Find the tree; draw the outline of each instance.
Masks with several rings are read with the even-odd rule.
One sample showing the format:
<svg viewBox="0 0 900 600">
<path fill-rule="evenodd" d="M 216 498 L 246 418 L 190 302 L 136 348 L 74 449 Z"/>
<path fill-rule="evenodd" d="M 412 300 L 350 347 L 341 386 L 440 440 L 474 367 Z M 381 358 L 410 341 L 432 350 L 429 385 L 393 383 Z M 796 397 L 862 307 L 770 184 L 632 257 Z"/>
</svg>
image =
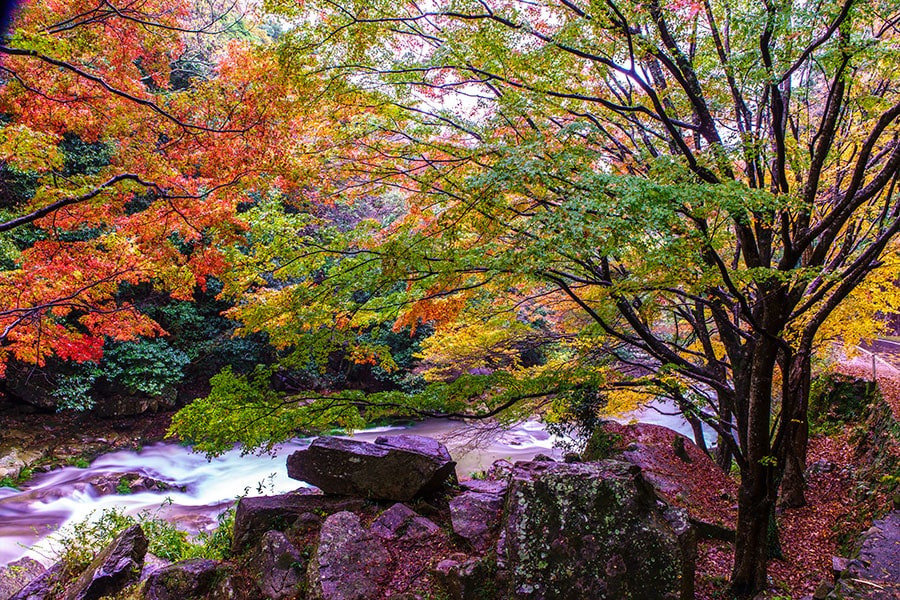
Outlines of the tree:
<svg viewBox="0 0 900 600">
<path fill-rule="evenodd" d="M 238 212 L 239 205 L 270 194 L 295 193 L 310 176 L 328 137 L 319 135 L 340 118 L 340 110 L 307 101 L 322 94 L 317 82 L 308 77 L 303 85 L 279 75 L 278 59 L 261 31 L 251 30 L 232 5 L 211 2 L 205 12 L 191 3 L 75 0 L 24 4 L 15 15 L 11 30 L 0 45 L 0 112 L 0 152 L 6 189 L 16 191 L 5 196 L 0 226 L 3 261 L 0 282 L 0 366 L 10 359 L 41 366 L 52 355 L 65 360 L 98 362 L 105 339 L 119 342 L 164 333 L 160 325 L 136 308 L 121 290 L 145 282 L 176 300 L 190 300 L 197 289 L 226 268 L 223 248 L 240 240 L 246 227 Z M 83 161 L 67 147 L 74 145 L 97 156 Z"/>
<path fill-rule="evenodd" d="M 582 397 L 587 386 L 665 395 L 718 432 L 723 465 L 736 460 L 741 476 L 735 560 L 731 581 L 733 592 L 748 595 L 765 587 L 768 533 L 780 485 L 788 505 L 802 504 L 811 362 L 819 334 L 850 295 L 880 266 L 900 227 L 900 206 L 895 191 L 900 163 L 900 94 L 894 81 L 897 8 L 891 2 L 617 2 L 464 0 L 427 4 L 350 0 L 277 5 L 289 16 L 317 15 L 284 37 L 286 55 L 317 53 L 325 72 L 380 90 L 391 110 L 383 128 L 394 135 L 370 147 L 370 160 L 357 160 L 358 182 L 400 196 L 410 209 L 402 217 L 328 240 L 304 238 L 291 247 L 296 280 L 250 299 L 244 314 L 248 328 L 268 331 L 293 348 L 308 349 L 334 333 L 391 317 L 401 323 L 460 324 L 470 334 L 493 318 L 529 327 L 552 326 L 566 351 L 553 356 L 556 378 L 542 389 Z M 485 400 L 488 387 L 468 386 L 488 415 L 507 404 L 517 380 L 510 369 L 491 383 L 505 387 Z M 317 403 L 334 408 L 341 395 L 300 396 L 306 414 Z M 569 358 L 582 366 L 568 372 L 557 367 Z M 528 386 L 517 389 L 521 398 L 540 393 Z M 614 369 L 587 369 L 611 358 Z M 896 293 L 877 296 L 896 307 Z M 269 408 L 281 410 L 288 401 L 276 398 Z"/>
</svg>

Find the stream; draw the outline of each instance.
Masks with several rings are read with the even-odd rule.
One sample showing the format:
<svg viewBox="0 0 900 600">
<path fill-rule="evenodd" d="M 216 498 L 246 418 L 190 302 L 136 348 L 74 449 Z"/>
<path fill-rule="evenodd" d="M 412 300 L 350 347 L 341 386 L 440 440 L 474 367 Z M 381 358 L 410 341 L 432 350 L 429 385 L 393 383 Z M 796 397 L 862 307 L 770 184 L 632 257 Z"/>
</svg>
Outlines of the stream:
<svg viewBox="0 0 900 600">
<path fill-rule="evenodd" d="M 119 451 L 100 456 L 87 468 L 67 467 L 34 476 L 21 490 L 0 486 L 0 566 L 28 555 L 47 565 L 54 562 L 53 532 L 71 523 L 82 520 L 107 508 L 118 508 L 131 515 L 145 511 L 177 523 L 178 527 L 194 533 L 215 528 L 217 516 L 242 495 L 256 496 L 284 493 L 305 485 L 287 477 L 285 465 L 287 455 L 308 445 L 311 439 L 299 439 L 276 447 L 274 454 L 244 455 L 236 449 L 210 460 L 177 443 L 165 442 L 147 446 L 139 451 Z M 415 434 L 432 437 L 445 443 L 456 463 L 460 479 L 468 479 L 472 473 L 487 469 L 496 459 L 527 460 L 541 453 L 560 458 L 563 451 L 553 446 L 557 440 L 537 421 L 527 421 L 504 430 L 494 426 L 474 426 L 447 420 L 428 420 L 406 427 L 381 427 L 354 433 L 353 439 L 371 441 L 386 432 Z M 125 474 L 135 474 L 171 485 L 173 489 L 126 494 L 100 494 L 96 485 L 99 480 L 113 481 Z M 626 418 L 665 425 L 691 437 L 690 427 L 683 421 L 651 407 Z"/>
</svg>

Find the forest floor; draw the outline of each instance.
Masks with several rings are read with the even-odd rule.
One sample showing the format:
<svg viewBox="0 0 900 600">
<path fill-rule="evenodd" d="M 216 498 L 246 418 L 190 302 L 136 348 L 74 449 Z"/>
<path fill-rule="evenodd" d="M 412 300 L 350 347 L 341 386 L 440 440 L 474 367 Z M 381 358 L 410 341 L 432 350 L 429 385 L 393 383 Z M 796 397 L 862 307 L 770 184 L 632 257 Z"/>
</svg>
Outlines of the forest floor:
<svg viewBox="0 0 900 600">
<path fill-rule="evenodd" d="M 831 436 L 814 436 L 810 441 L 808 464 L 824 465 L 827 471 L 813 470 L 808 479 L 807 506 L 797 509 L 779 509 L 777 517 L 783 558 L 770 561 L 768 569 L 770 581 L 769 590 L 759 598 L 788 598 L 795 600 L 813 593 L 822 581 L 832 581 L 832 556 L 845 553 L 838 542 L 841 538 L 853 535 L 865 528 L 867 524 L 858 522 L 855 516 L 856 508 L 851 492 L 855 481 L 852 475 L 854 469 L 853 458 L 854 453 L 845 433 Z M 697 569 L 697 600 L 715 600 L 725 598 L 725 590 L 733 559 L 733 545 L 727 542 L 703 541 L 700 545 Z M 737 506 L 729 496 L 729 505 L 710 506 L 709 510 L 712 514 L 726 510 L 736 516 Z"/>
<path fill-rule="evenodd" d="M 796 509 L 778 509 L 777 515 L 783 559 L 771 560 L 768 568 L 770 587 L 759 599 L 786 599 L 797 600 L 811 595 L 823 581 L 832 582 L 832 556 L 846 556 L 852 549 L 846 544 L 869 526 L 854 489 L 860 483 L 854 474 L 861 466 L 847 431 L 811 436 L 808 453 L 807 506 Z M 727 542 L 701 541 L 697 570 L 697 600 L 715 600 L 727 597 L 724 591 L 733 559 L 733 546 Z M 900 420 L 900 353 L 888 354 L 883 347 L 870 348 L 877 352 L 874 370 L 881 395 L 890 406 L 895 418 Z M 872 352 L 862 349 L 851 357 L 839 352 L 834 363 L 836 372 L 861 379 L 872 380 Z M 708 514 L 721 514 L 724 510 L 734 519 L 737 507 L 731 496 L 723 494 L 720 502 L 711 501 Z"/>
</svg>

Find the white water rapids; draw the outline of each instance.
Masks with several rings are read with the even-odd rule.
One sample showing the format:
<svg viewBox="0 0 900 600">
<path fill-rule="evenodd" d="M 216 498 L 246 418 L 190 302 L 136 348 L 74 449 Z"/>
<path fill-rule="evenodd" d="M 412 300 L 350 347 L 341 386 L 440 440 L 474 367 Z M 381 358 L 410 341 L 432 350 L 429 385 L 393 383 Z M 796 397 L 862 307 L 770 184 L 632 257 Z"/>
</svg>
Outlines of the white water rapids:
<svg viewBox="0 0 900 600">
<path fill-rule="evenodd" d="M 215 528 L 217 516 L 242 495 L 267 495 L 287 492 L 305 484 L 286 477 L 286 455 L 309 444 L 309 438 L 280 445 L 274 455 L 242 455 L 237 449 L 208 461 L 204 456 L 176 443 L 161 443 L 145 447 L 140 452 L 120 451 L 100 456 L 86 469 L 68 467 L 37 475 L 19 490 L 0 487 L 0 566 L 27 555 L 47 564 L 53 562 L 53 532 L 66 525 L 100 513 L 103 509 L 116 507 L 132 515 L 146 510 L 174 522 L 182 529 L 193 532 Z M 454 421 L 432 420 L 401 428 L 377 428 L 355 433 L 353 439 L 370 441 L 387 431 L 429 436 L 444 442 L 457 462 L 457 472 L 461 479 L 469 478 L 471 473 L 487 469 L 496 459 L 527 460 L 540 453 L 560 457 L 561 451 L 554 447 L 555 440 L 538 421 L 528 421 L 507 429 L 472 427 Z M 185 490 L 100 495 L 93 484 L 99 477 L 115 480 L 124 474 L 138 474 Z M 633 415 L 641 421 L 663 424 L 691 436 L 690 429 L 680 418 L 660 414 L 652 409 Z"/>
</svg>

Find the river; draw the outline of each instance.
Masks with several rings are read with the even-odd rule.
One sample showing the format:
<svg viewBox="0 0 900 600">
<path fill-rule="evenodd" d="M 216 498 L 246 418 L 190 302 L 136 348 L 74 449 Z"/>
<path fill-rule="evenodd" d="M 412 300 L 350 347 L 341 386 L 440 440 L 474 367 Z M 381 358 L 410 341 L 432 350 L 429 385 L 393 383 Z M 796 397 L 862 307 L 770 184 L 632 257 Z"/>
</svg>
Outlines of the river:
<svg viewBox="0 0 900 600">
<path fill-rule="evenodd" d="M 231 505 L 236 497 L 285 493 L 305 484 L 286 477 L 286 455 L 309 445 L 309 438 L 280 445 L 272 455 L 243 455 L 236 449 L 211 460 L 177 443 L 160 443 L 148 446 L 139 451 L 120 451 L 100 456 L 87 468 L 68 467 L 37 475 L 19 490 L 0 487 L 0 566 L 27 555 L 47 564 L 52 562 L 53 532 L 66 525 L 86 518 L 92 513 L 99 514 L 103 509 L 117 507 L 130 514 L 148 511 L 177 523 L 180 528 L 193 532 L 214 528 L 218 514 Z M 469 426 L 454 421 L 429 420 L 406 427 L 376 428 L 354 433 L 353 438 L 368 441 L 386 432 L 424 435 L 444 441 L 457 463 L 457 472 L 462 479 L 487 468 L 497 459 L 526 460 L 542 453 L 559 458 L 562 451 L 554 446 L 557 441 L 538 421 L 526 421 L 503 431 L 497 427 Z M 136 474 L 166 483 L 178 489 L 128 494 L 100 494 L 95 484 L 99 479 L 114 480 L 124 474 Z M 690 428 L 680 419 L 651 408 L 631 416 L 642 421 L 663 424 L 690 436 Z"/>
</svg>

